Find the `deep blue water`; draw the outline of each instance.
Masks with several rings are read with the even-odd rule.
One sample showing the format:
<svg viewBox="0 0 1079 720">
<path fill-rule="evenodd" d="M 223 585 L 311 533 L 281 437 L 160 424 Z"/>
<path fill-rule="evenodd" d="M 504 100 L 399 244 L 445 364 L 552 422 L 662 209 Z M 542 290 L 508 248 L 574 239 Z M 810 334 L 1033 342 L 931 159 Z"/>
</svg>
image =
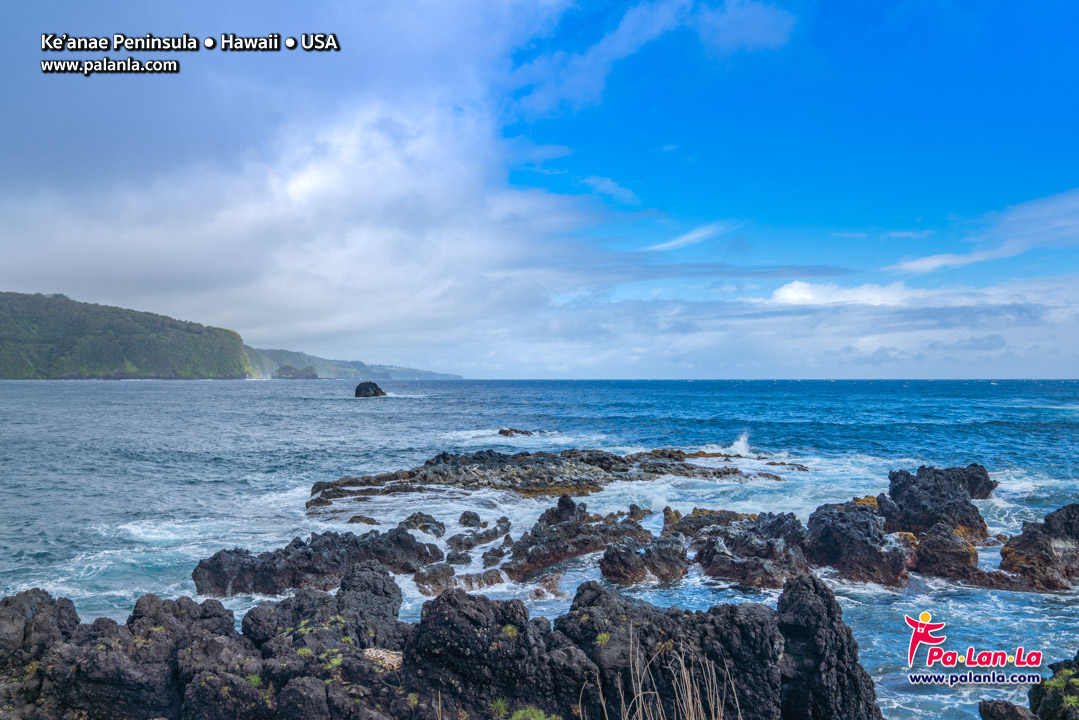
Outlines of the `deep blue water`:
<svg viewBox="0 0 1079 720">
<path fill-rule="evenodd" d="M 598 447 L 624 452 L 661 447 L 725 449 L 807 464 L 811 473 L 783 472 L 787 482 L 720 483 L 671 478 L 649 483 L 621 483 L 585 500 L 593 510 L 624 509 L 631 501 L 659 511 L 664 505 L 795 512 L 804 521 L 817 505 L 886 490 L 889 469 L 982 462 L 1002 485 L 991 500 L 977 501 L 993 532 L 1015 533 L 1021 525 L 1079 497 L 1079 382 L 999 381 L 995 382 L 485 381 L 385 382 L 388 398 L 356 400 L 348 381 L 202 382 L 0 381 L 0 596 L 35 586 L 72 598 L 84 620 L 103 615 L 124 620 L 139 594 L 194 594 L 190 573 L 197 560 L 225 547 L 273 548 L 307 532 L 346 528 L 305 515 L 304 504 L 313 481 L 416 466 L 440 451 L 547 449 Z M 1033 595 L 983 591 L 917 577 L 902 591 L 833 581 L 887 717 L 975 718 L 978 698 L 1021 698 L 1026 688 L 912 688 L 905 677 L 908 630 L 902 618 L 926 610 L 947 623 L 950 648 L 1009 649 L 1018 644 L 1045 652 L 1047 662 L 1074 655 L 1079 646 L 1078 594 Z M 374 499 L 361 510 L 391 525 L 420 508 L 451 524 L 465 508 L 513 518 L 515 537 L 529 527 L 548 502 L 484 492 L 447 498 L 435 494 Z M 721 602 L 776 602 L 777 593 L 747 593 L 693 573 L 679 585 L 638 587 L 634 594 L 657 604 L 702 608 Z M 536 614 L 552 616 L 565 610 L 579 581 L 599 576 L 593 559 L 573 563 L 564 574 L 565 599 L 534 601 L 524 586 L 498 586 L 488 595 L 523 598 Z M 417 616 L 422 599 L 404 578 L 406 620 Z M 505 426 L 542 430 L 538 436 L 510 439 L 496 435 Z M 225 603 L 240 613 L 262 598 L 237 597 Z M 995 567 L 997 552 L 987 548 L 982 561 Z"/>
</svg>

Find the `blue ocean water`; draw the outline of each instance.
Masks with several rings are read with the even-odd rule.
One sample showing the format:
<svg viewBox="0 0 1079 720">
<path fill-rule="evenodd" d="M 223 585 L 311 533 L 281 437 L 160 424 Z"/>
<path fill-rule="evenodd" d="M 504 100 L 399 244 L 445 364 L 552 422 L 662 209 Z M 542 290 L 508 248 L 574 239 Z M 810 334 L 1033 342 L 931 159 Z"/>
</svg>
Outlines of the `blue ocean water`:
<svg viewBox="0 0 1079 720">
<path fill-rule="evenodd" d="M 982 462 L 1001 485 L 991 500 L 977 501 L 993 532 L 1016 533 L 1022 524 L 1079 498 L 1079 382 L 1073 381 L 751 381 L 490 381 L 382 382 L 391 397 L 356 400 L 347 381 L 193 382 L 6 381 L 0 384 L 0 596 L 36 586 L 73 599 L 83 620 L 105 615 L 123 621 L 139 594 L 194 595 L 190 572 L 198 560 L 226 547 L 270 549 L 313 531 L 355 528 L 306 516 L 304 506 L 314 481 L 416 466 L 439 452 L 492 448 L 505 451 L 597 447 L 624 453 L 662 447 L 724 451 L 806 464 L 811 472 L 782 472 L 786 481 L 718 482 L 680 478 L 617 484 L 585 500 L 596 511 L 623 509 L 632 501 L 651 509 L 700 507 L 794 512 L 804 521 L 817 505 L 885 491 L 889 469 Z M 1027 687 L 911 687 L 905 671 L 909 633 L 902 616 L 928 611 L 948 624 L 949 648 L 1041 650 L 1047 662 L 1073 656 L 1079 647 L 1079 596 L 1073 592 L 1041 595 L 984 591 L 916 576 L 900 591 L 832 580 L 887 718 L 974 718 L 978 699 L 998 697 L 1021 701 Z M 489 518 L 509 514 L 516 538 L 550 502 L 485 491 L 373 498 L 361 510 L 391 526 L 419 508 L 451 525 L 465 508 Z M 777 602 L 775 592 L 747 592 L 694 573 L 673 586 L 643 585 L 632 593 L 655 604 L 700 608 L 723 602 Z M 528 586 L 496 586 L 487 595 L 522 598 L 536 614 L 552 616 L 565 610 L 579 581 L 599 577 L 594 558 L 571 563 L 563 576 L 564 598 L 533 600 Z M 417 617 L 424 598 L 403 578 L 405 620 Z M 503 438 L 496 431 L 507 426 L 541 431 L 532 437 Z M 236 596 L 225 603 L 239 614 L 263 598 Z M 984 550 L 985 567 L 996 566 L 997 550 Z M 645 522 L 658 531 L 658 513 Z"/>
</svg>

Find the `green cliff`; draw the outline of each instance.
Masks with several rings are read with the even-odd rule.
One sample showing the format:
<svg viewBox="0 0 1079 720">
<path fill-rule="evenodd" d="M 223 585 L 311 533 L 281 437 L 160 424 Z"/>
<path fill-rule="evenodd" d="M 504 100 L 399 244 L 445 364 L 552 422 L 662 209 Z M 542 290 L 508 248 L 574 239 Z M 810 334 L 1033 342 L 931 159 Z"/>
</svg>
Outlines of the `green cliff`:
<svg viewBox="0 0 1079 720">
<path fill-rule="evenodd" d="M 73 301 L 64 296 L 0 292 L 0 379 L 108 378 L 155 378 L 178 379 L 215 378 L 243 378 L 253 374 L 240 335 L 234 331 L 181 321 L 155 314 Z"/>
<path fill-rule="evenodd" d="M 381 379 L 459 379 L 460 376 L 388 365 L 377 365 L 356 361 L 331 360 L 295 351 L 268 349 L 260 349 L 244 346 L 256 377 L 269 378 L 280 368 L 287 366 L 298 368 L 314 367 L 319 378 L 356 379 L 376 380 Z"/>
<path fill-rule="evenodd" d="M 333 378 L 356 379 L 449 379 L 457 376 L 385 365 L 371 365 L 358 361 L 335 361 L 286 350 L 262 350 L 246 346 L 237 332 L 174 319 L 155 314 L 70 300 L 67 296 L 0 292 L 0 379 L 128 378 L 161 379 L 234 379 L 252 377 L 294 379 Z"/>
</svg>

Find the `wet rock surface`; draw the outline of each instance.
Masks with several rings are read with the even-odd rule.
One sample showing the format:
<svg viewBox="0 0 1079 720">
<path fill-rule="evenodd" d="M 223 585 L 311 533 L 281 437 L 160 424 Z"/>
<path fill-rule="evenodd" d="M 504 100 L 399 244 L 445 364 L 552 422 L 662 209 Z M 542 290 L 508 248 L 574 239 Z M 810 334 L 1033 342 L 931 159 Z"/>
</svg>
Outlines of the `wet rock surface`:
<svg viewBox="0 0 1079 720">
<path fill-rule="evenodd" d="M 816 509 L 809 517 L 806 548 L 807 560 L 814 565 L 835 567 L 842 578 L 860 582 L 871 582 L 892 586 L 901 586 L 907 582 L 909 568 L 914 562 L 911 551 L 893 536 L 886 535 L 883 530 L 884 521 L 875 511 L 875 505 L 852 501 L 845 503 L 824 505 Z"/>
<path fill-rule="evenodd" d="M 565 560 L 602 550 L 610 543 L 623 540 L 650 541 L 653 536 L 637 522 L 628 518 L 612 522 L 590 515 L 584 503 L 576 503 L 567 495 L 562 495 L 555 507 L 545 511 L 530 531 L 521 536 L 509 549 L 510 558 L 501 568 L 511 580 L 519 580 L 535 574 Z"/>
<path fill-rule="evenodd" d="M 687 556 L 684 539 L 680 536 L 669 538 L 661 538 L 645 545 L 635 540 L 631 540 L 609 544 L 605 550 L 599 564 L 602 575 L 609 580 L 621 585 L 630 585 L 645 581 L 650 578 L 665 583 L 677 581 L 687 574 Z"/>
<path fill-rule="evenodd" d="M 903 469 L 889 473 L 889 492 L 877 497 L 880 514 L 885 518 L 884 531 L 889 532 L 910 532 L 916 534 L 927 532 L 936 524 L 941 523 L 958 530 L 972 540 L 981 540 L 988 536 L 987 526 L 976 506 L 971 501 L 971 495 L 965 484 L 976 471 L 956 468 L 943 469 L 921 466 L 914 475 Z"/>
<path fill-rule="evenodd" d="M 703 529 L 714 525 L 725 526 L 749 516 L 744 514 L 726 510 L 714 510 L 695 508 L 687 515 L 683 516 L 682 513 L 669 507 L 665 507 L 663 511 L 663 527 L 661 535 L 667 537 L 676 534 L 681 534 L 691 538 Z"/>
<path fill-rule="evenodd" d="M 712 455 L 692 455 L 672 450 L 660 450 L 623 456 L 600 450 L 566 450 L 559 453 L 546 452 L 506 454 L 490 450 L 463 454 L 442 453 L 413 469 L 359 477 L 349 477 L 314 484 L 308 509 L 322 513 L 339 499 L 397 492 L 416 492 L 441 486 L 466 489 L 489 488 L 510 490 L 528 496 L 587 495 L 616 480 L 650 480 L 662 475 L 747 481 L 751 478 L 735 467 L 713 467 L 694 463 L 689 460 Z M 771 473 L 756 473 L 760 478 L 773 481 L 783 479 Z"/>
<path fill-rule="evenodd" d="M 406 530 L 396 528 L 384 533 L 373 531 L 360 535 L 330 532 L 312 535 L 307 541 L 296 538 L 284 548 L 258 554 L 242 549 L 222 550 L 211 557 L 200 561 L 191 575 L 200 595 L 223 596 L 243 593 L 278 595 L 289 589 L 306 587 L 329 589 L 338 586 L 346 571 L 355 564 L 370 560 L 379 562 L 398 573 L 411 573 L 443 559 L 443 552 L 434 544 L 422 543 Z"/>
<path fill-rule="evenodd" d="M 788 582 L 776 611 L 757 604 L 722 605 L 695 614 L 627 600 L 591 582 L 580 586 L 570 611 L 553 622 L 530 616 L 521 601 L 494 601 L 453 588 L 425 604 L 418 624 L 397 622 L 401 594 L 387 568 L 369 561 L 349 568 L 336 595 L 305 588 L 283 601 L 262 603 L 244 618 L 242 635 L 234 630 L 233 616 L 216 601 L 162 600 L 150 594 L 141 598 L 124 626 L 105 619 L 81 626 L 66 600 L 54 600 L 43 591 L 29 591 L 0 601 L 0 701 L 7 717 L 31 720 L 50 718 L 132 719 L 263 718 L 267 720 L 474 717 L 540 711 L 563 716 L 619 717 L 619 690 L 629 690 L 633 668 L 653 658 L 645 697 L 673 714 L 680 668 L 713 673 L 726 686 L 724 710 L 747 720 L 814 717 L 879 718 L 872 686 L 857 660 L 857 648 L 826 585 L 809 577 Z"/>
<path fill-rule="evenodd" d="M 785 580 L 808 572 L 809 568 L 805 555 L 806 534 L 804 526 L 792 513 L 782 514 L 762 513 L 753 518 L 748 517 L 725 526 L 711 527 L 708 536 L 700 543 L 696 558 L 706 575 L 730 579 L 746 586 L 776 588 L 783 587 Z"/>
<path fill-rule="evenodd" d="M 1019 575 L 1035 590 L 1051 591 L 1068 589 L 1079 576 L 1079 504 L 1070 504 L 1046 515 L 1042 522 L 1024 522 L 1021 533 L 1009 539 L 1001 549 L 1001 569 Z"/>
<path fill-rule="evenodd" d="M 355 397 L 360 398 L 381 397 L 387 395 L 375 382 L 366 381 L 358 384 L 355 389 Z"/>
</svg>

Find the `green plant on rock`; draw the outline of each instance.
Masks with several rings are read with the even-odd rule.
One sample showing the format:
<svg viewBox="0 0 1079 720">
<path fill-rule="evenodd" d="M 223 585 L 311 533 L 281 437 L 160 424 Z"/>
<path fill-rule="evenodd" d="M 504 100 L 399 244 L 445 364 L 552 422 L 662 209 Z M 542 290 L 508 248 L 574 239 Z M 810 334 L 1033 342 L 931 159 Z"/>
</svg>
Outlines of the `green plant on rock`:
<svg viewBox="0 0 1079 720">
<path fill-rule="evenodd" d="M 253 687 L 258 688 L 262 686 L 262 680 L 259 674 L 250 674 L 245 678 Z"/>
<path fill-rule="evenodd" d="M 512 639 L 517 637 L 519 633 L 519 629 L 515 625 L 511 624 L 506 624 L 508 625 L 503 626 L 501 630 L 508 637 Z"/>
<path fill-rule="evenodd" d="M 489 705 L 488 707 L 494 717 L 501 720 L 507 717 L 508 713 L 508 704 L 506 700 L 502 698 L 495 698 Z"/>
<path fill-rule="evenodd" d="M 301 657 L 306 658 L 311 657 L 313 654 L 312 650 L 306 647 L 304 647 L 297 650 L 297 655 Z"/>
<path fill-rule="evenodd" d="M 552 715 L 548 715 L 534 706 L 527 706 L 516 711 L 510 716 L 510 720 L 562 720 L 560 716 Z"/>
<path fill-rule="evenodd" d="M 610 634 L 606 632 L 602 632 L 597 635 L 595 640 L 595 644 L 601 646 L 605 646 L 609 642 L 610 638 Z"/>
</svg>

